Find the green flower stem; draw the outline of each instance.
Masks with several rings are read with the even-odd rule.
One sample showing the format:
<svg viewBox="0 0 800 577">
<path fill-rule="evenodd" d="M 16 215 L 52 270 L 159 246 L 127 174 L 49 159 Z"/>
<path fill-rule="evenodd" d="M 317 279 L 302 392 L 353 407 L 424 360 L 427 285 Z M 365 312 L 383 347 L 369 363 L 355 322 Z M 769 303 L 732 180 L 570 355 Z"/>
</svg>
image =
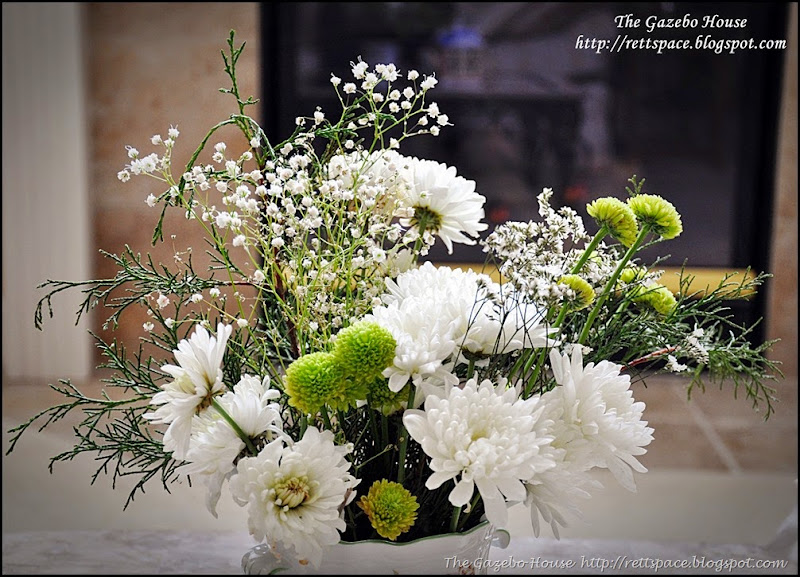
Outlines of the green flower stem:
<svg viewBox="0 0 800 577">
<path fill-rule="evenodd" d="M 524 366 L 525 361 L 527 357 L 523 354 L 520 354 L 509 371 L 508 372 L 508 378 L 510 382 L 515 382 L 515 376 L 520 369 L 520 368 Z"/>
<path fill-rule="evenodd" d="M 606 300 L 613 290 L 622 271 L 640 247 L 649 233 L 651 226 L 644 223 L 635 241 L 629 248 L 623 257 L 618 263 L 616 268 L 606 284 L 601 294 L 598 298 L 582 330 L 578 340 L 578 344 L 583 344 L 588 337 L 589 331 L 604 304 Z"/>
<path fill-rule="evenodd" d="M 326 428 L 329 430 L 333 431 L 333 428 L 328 411 L 326 407 L 322 406 L 320 410 L 321 415 Z"/>
<path fill-rule="evenodd" d="M 337 410 L 337 418 L 342 436 L 343 444 L 346 444 L 348 441 L 346 434 L 346 426 L 345 413 L 341 410 Z"/>
<path fill-rule="evenodd" d="M 609 228 L 604 224 L 592 239 L 583 252 L 577 263 L 573 267 L 570 272 L 570 274 L 580 274 L 581 269 L 591 256 L 600 242 L 602 241 L 609 232 Z M 555 321 L 550 325 L 555 328 L 558 328 L 565 317 L 570 303 L 564 302 Z"/>
<path fill-rule="evenodd" d="M 458 506 L 454 506 L 450 524 L 450 532 L 453 533 L 457 532 L 458 523 L 460 516 L 462 508 Z"/>
<path fill-rule="evenodd" d="M 389 444 L 389 435 L 388 420 L 387 416 L 381 413 L 381 433 L 384 446 Z"/>
<path fill-rule="evenodd" d="M 572 268 L 569 274 L 580 274 L 581 269 L 591 256 L 599 244 L 608 234 L 609 230 L 606 225 L 602 225 L 590 242 L 585 248 L 580 258 Z M 568 303 L 563 303 L 558 316 L 552 325 L 557 328 L 563 320 L 568 309 Z M 552 310 L 548 312 L 548 318 Z"/>
<path fill-rule="evenodd" d="M 589 243 L 578 261 L 573 267 L 570 274 L 579 274 L 581 269 L 593 253 L 598 245 L 605 237 L 608 234 L 609 230 L 607 226 L 603 225 Z"/>
<path fill-rule="evenodd" d="M 387 416 L 381 412 L 380 416 L 381 422 L 381 438 L 382 442 L 381 446 L 386 447 L 390 447 L 389 436 L 389 430 L 388 426 L 389 424 Z M 392 463 L 391 458 L 392 453 L 387 452 L 385 458 L 385 468 L 390 471 Z"/>
<path fill-rule="evenodd" d="M 472 513 L 476 508 L 479 501 L 481 497 L 479 491 L 476 491 L 471 502 L 469 507 L 466 513 L 460 520 L 456 529 L 456 532 L 460 532 L 464 527 L 469 518 Z"/>
<path fill-rule="evenodd" d="M 423 245 L 424 241 L 424 233 L 426 229 L 427 225 L 427 213 L 424 211 L 422 215 L 417 222 L 417 227 L 419 235 L 415 242 L 413 253 L 414 262 L 415 264 L 418 260 L 419 253 Z"/>
<path fill-rule="evenodd" d="M 375 411 L 368 407 L 367 410 L 367 415 L 368 419 L 369 427 L 372 433 L 376 439 L 380 438 L 378 434 L 378 429 L 377 424 L 375 418 Z"/>
<path fill-rule="evenodd" d="M 543 365 L 547 357 L 548 351 L 546 347 L 542 349 L 538 355 L 531 355 L 528 359 L 522 372 L 523 378 L 530 371 L 535 357 L 536 364 L 531 377 L 527 382 L 525 386 L 525 398 L 529 397 L 541 371 Z M 571 269 L 570 274 L 579 274 L 582 268 L 594 252 L 597 247 L 610 231 L 606 225 L 602 225 L 585 249 L 577 262 Z M 558 314 L 551 327 L 558 328 L 564 320 L 569 309 L 569 303 L 564 302 L 561 307 Z"/>
<path fill-rule="evenodd" d="M 466 376 L 467 380 L 471 379 L 473 377 L 475 365 L 475 360 L 471 359 L 469 362 Z"/>
<path fill-rule="evenodd" d="M 258 454 L 251 440 L 238 425 L 222 407 L 216 399 L 212 398 L 211 400 L 211 404 L 218 412 L 228 424 L 230 424 L 233 429 L 245 444 L 249 452 L 254 456 Z"/>
<path fill-rule="evenodd" d="M 398 464 L 398 483 L 402 485 L 405 477 L 405 462 L 407 450 L 408 437 L 408 433 L 401 419 L 400 432 L 400 438 Z M 415 388 L 412 382 L 409 387 L 409 395 L 407 405 L 408 408 L 412 408 L 414 402 Z"/>
</svg>

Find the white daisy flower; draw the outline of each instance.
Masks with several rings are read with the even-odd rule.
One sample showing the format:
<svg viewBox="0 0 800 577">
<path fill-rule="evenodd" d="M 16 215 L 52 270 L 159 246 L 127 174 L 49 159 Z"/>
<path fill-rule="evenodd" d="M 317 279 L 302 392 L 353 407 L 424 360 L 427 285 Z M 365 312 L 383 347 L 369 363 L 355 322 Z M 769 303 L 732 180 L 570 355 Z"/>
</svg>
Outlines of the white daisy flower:
<svg viewBox="0 0 800 577">
<path fill-rule="evenodd" d="M 503 381 L 496 386 L 487 379 L 479 384 L 472 378 L 462 388 L 454 387 L 446 397 L 428 396 L 425 402 L 425 410 L 407 410 L 402 418 L 410 436 L 419 443 L 426 454 L 431 457 L 430 467 L 433 473 L 426 482 L 427 489 L 435 489 L 451 479 L 456 483 L 449 495 L 449 501 L 458 508 L 470 502 L 476 486 L 480 493 L 488 521 L 499 527 L 506 526 L 508 518 L 507 507 L 512 503 L 525 501 L 526 493 L 523 481 L 555 466 L 555 461 L 544 449 L 553 439 L 543 433 L 546 424 L 540 419 L 544 408 L 539 404 L 539 395 L 520 400 L 516 388 L 506 388 Z"/>
<path fill-rule="evenodd" d="M 548 407 L 548 415 L 554 422 L 551 432 L 555 438 L 552 445 L 566 449 L 565 460 L 584 470 L 594 467 L 608 468 L 622 486 L 631 491 L 636 491 L 632 470 L 644 473 L 648 470 L 635 458 L 647 452 L 645 448 L 653 439 L 652 430 L 642 418 L 645 404 L 634 401 L 630 387 L 630 376 L 620 374 L 621 366 L 608 361 L 583 366 L 582 347 L 573 347 L 571 357 L 554 349 L 550 351 L 550 363 L 558 386 L 543 395 L 542 400 Z"/>
<path fill-rule="evenodd" d="M 235 472 L 235 460 L 245 448 L 245 442 L 214 406 L 207 410 L 193 417 L 192 430 L 189 447 L 185 458 L 186 464 L 178 468 L 177 473 L 184 475 L 196 475 L 202 478 L 208 489 L 206 506 L 216 518 L 216 505 L 220 497 L 223 482 Z M 282 435 L 280 409 L 278 404 L 272 401 L 280 397 L 280 391 L 270 388 L 270 379 L 266 376 L 261 381 L 257 376 L 243 375 L 234 389 L 217 398 L 218 403 L 248 438 L 253 439 L 264 434 L 268 441 Z"/>
<path fill-rule="evenodd" d="M 453 242 L 471 245 L 476 243 L 474 238 L 489 227 L 483 222 L 485 197 L 475 192 L 475 182 L 464 178 L 456 174 L 456 169 L 432 160 L 412 158 L 410 166 L 412 187 L 402 202 L 403 206 L 414 208 L 413 218 L 401 218 L 400 223 L 406 227 L 417 227 L 424 221 L 425 230 L 433 233 L 444 242 L 451 255 L 453 251 Z"/>
<path fill-rule="evenodd" d="M 301 440 L 288 447 L 280 441 L 271 442 L 255 457 L 248 457 L 239 461 L 236 474 L 230 479 L 230 489 L 235 500 L 241 505 L 248 505 L 248 520 L 250 533 L 259 541 L 272 540 L 280 542 L 287 548 L 293 547 L 299 559 L 307 560 L 315 567 L 319 567 L 325 548 L 340 541 L 340 532 L 347 528 L 339 510 L 356 496 L 352 489 L 360 482 L 348 472 L 350 465 L 345 456 L 350 448 L 335 445 L 332 431 L 321 431 L 309 426 Z"/>
<path fill-rule="evenodd" d="M 144 414 L 143 418 L 150 420 L 155 424 L 169 424 L 163 439 L 164 451 L 173 453 L 173 458 L 183 461 L 189 448 L 193 417 L 200 410 L 207 407 L 211 398 L 224 390 L 221 366 L 227 341 L 232 331 L 232 326 L 219 323 L 216 336 L 211 336 L 203 326 L 198 325 L 192 337 L 180 341 L 177 350 L 172 351 L 179 365 L 164 364 L 162 370 L 172 376 L 174 380 L 162 385 L 162 390 L 154 395 L 151 401 L 152 405 L 163 405 L 154 412 Z"/>
</svg>

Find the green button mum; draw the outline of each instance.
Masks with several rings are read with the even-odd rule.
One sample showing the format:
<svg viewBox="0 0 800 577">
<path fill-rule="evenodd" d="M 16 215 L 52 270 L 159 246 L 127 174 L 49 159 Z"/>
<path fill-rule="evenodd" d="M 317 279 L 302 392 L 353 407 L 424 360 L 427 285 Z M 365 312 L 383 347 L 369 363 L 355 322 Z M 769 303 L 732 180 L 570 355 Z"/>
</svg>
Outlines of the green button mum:
<svg viewBox="0 0 800 577">
<path fill-rule="evenodd" d="M 657 284 L 642 289 L 634 298 L 635 302 L 649 306 L 662 316 L 667 316 L 677 306 L 677 302 L 672 292 L 665 286 Z"/>
<path fill-rule="evenodd" d="M 564 275 L 558 282 L 569 287 L 574 292 L 574 296 L 570 301 L 569 307 L 573 310 L 579 310 L 587 307 L 595 300 L 595 291 L 586 280 L 577 275 Z"/>
<path fill-rule="evenodd" d="M 344 370 L 333 354 L 325 352 L 315 352 L 303 356 L 297 359 L 286 369 L 286 391 L 289 396 L 289 404 L 308 414 L 316 413 L 326 405 L 335 409 L 349 406 L 348 382 Z"/>
<path fill-rule="evenodd" d="M 388 380 L 384 377 L 380 376 L 368 382 L 367 401 L 372 408 L 379 410 L 385 415 L 390 415 L 404 408 L 409 395 L 409 386 L 407 385 L 398 392 L 394 392 L 389 389 Z"/>
<path fill-rule="evenodd" d="M 629 206 L 640 223 L 649 227 L 651 231 L 667 240 L 675 238 L 680 235 L 683 229 L 680 215 L 671 203 L 659 196 L 648 194 L 638 194 L 628 199 Z"/>
<path fill-rule="evenodd" d="M 622 270 L 621 275 L 620 273 L 619 281 L 626 284 L 630 284 L 634 282 L 642 280 L 644 277 L 645 269 L 637 266 L 629 266 Z"/>
<path fill-rule="evenodd" d="M 638 234 L 638 227 L 634 213 L 628 205 L 616 198 L 610 197 L 597 199 L 586 206 L 588 213 L 601 226 L 605 226 L 613 237 L 627 247 L 633 246 Z"/>
<path fill-rule="evenodd" d="M 394 541 L 401 534 L 409 530 L 416 520 L 419 505 L 415 497 L 400 484 L 382 479 L 372 484 L 367 495 L 363 496 L 357 504 L 366 514 L 372 526 L 380 536 Z"/>
<path fill-rule="evenodd" d="M 389 331 L 375 322 L 367 321 L 360 321 L 342 330 L 337 334 L 333 352 L 337 360 L 348 374 L 357 380 L 367 381 L 375 379 L 388 367 L 392 364 L 395 355 L 396 341 Z"/>
</svg>

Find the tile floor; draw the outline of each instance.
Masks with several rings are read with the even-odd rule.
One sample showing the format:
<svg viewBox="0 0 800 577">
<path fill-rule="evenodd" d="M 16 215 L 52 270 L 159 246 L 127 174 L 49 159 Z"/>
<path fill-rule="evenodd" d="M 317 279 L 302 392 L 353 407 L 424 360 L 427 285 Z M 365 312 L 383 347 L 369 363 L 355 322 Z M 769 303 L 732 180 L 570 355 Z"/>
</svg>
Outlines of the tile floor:
<svg viewBox="0 0 800 577">
<path fill-rule="evenodd" d="M 641 460 L 650 472 L 637 476 L 638 493 L 630 494 L 607 475 L 599 475 L 605 487 L 582 505 L 584 517 L 562 531 L 562 537 L 661 540 L 693 540 L 714 543 L 743 543 L 763 545 L 771 540 L 784 518 L 796 507 L 797 481 L 797 379 L 788 379 L 779 384 L 777 412 L 765 423 L 744 398 L 734 399 L 731 388 L 711 388 L 687 401 L 683 380 L 653 376 L 646 387 L 636 384 L 635 397 L 647 403 L 646 416 L 655 431 L 654 440 Z M 128 493 L 124 483 L 113 491 L 108 478 L 101 477 L 93 487 L 89 481 L 95 465 L 87 458 L 57 465 L 53 476 L 47 472 L 48 458 L 70 446 L 70 419 L 63 420 L 41 434 L 25 434 L 12 454 L 3 457 L 3 531 L 122 529 L 180 529 L 241 531 L 246 525 L 245 511 L 224 498 L 220 501 L 219 518 L 215 520 L 203 507 L 204 487 L 175 486 L 169 495 L 155 481 L 146 494 L 140 495 L 126 511 L 121 510 Z M 61 398 L 42 383 L 3 382 L 3 452 L 8 448 L 8 429 Z M 525 533 L 530 530 L 520 511 L 513 512 L 511 532 Z M 85 392 L 97 392 L 99 385 L 89 385 Z"/>
</svg>

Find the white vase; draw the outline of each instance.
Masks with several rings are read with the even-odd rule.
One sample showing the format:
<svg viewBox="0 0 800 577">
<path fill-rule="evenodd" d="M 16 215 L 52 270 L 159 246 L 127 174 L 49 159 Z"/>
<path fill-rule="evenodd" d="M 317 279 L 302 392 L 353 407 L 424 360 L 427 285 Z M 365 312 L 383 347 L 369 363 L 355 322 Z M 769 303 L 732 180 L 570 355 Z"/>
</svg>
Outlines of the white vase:
<svg viewBox="0 0 800 577">
<path fill-rule="evenodd" d="M 448 575 L 487 574 L 486 562 L 491 547 L 506 548 L 511 540 L 508 531 L 496 529 L 486 521 L 466 532 L 431 536 L 404 543 L 392 543 L 387 541 L 369 540 L 354 542 L 341 542 L 326 551 L 320 567 L 316 568 L 308 564 L 302 564 L 287 550 L 279 545 L 259 544 L 243 555 L 242 567 L 246 575 L 263 575 L 276 573 L 345 575 L 364 574 L 376 575 L 387 574 L 443 574 Z"/>
</svg>

